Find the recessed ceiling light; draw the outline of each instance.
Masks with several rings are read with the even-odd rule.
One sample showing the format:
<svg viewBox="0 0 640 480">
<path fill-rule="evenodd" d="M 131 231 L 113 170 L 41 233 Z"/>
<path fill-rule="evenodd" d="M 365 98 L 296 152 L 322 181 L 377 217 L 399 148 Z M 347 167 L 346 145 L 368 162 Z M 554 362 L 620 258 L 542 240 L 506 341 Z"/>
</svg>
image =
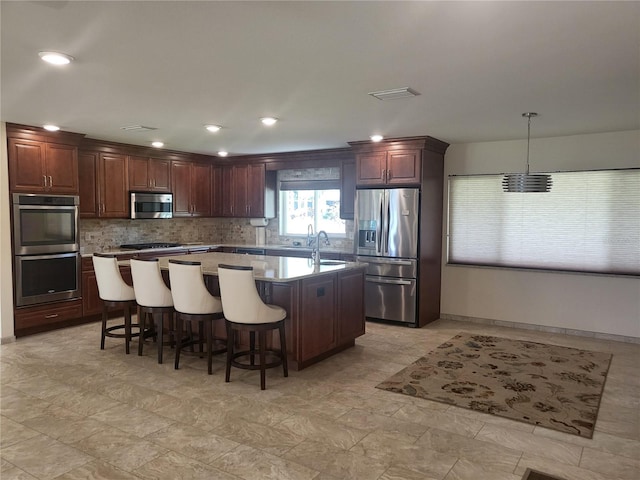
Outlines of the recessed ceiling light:
<svg viewBox="0 0 640 480">
<path fill-rule="evenodd" d="M 263 124 L 267 126 L 271 126 L 277 123 L 278 119 L 273 117 L 264 117 L 260 119 Z"/>
<path fill-rule="evenodd" d="M 58 131 L 61 129 L 58 126 L 50 124 L 43 125 L 43 127 L 46 130 L 54 132 L 54 131 Z"/>
<path fill-rule="evenodd" d="M 54 65 L 66 65 L 72 62 L 74 59 L 72 56 L 62 53 L 50 51 L 42 51 L 38 53 L 38 54 L 42 60 L 43 60 Z"/>
<path fill-rule="evenodd" d="M 156 148 L 162 148 L 164 145 L 164 143 L 160 141 L 155 141 L 151 143 L 152 146 Z"/>
<path fill-rule="evenodd" d="M 385 138 L 381 135 L 378 134 L 370 136 L 371 141 L 375 142 L 379 142 Z"/>
<path fill-rule="evenodd" d="M 222 157 L 226 157 L 228 154 L 228 152 L 223 150 L 217 152 L 218 156 Z"/>
<path fill-rule="evenodd" d="M 208 124 L 210 125 L 205 125 L 206 130 L 213 133 L 218 132 L 222 127 L 218 125 Z"/>
</svg>

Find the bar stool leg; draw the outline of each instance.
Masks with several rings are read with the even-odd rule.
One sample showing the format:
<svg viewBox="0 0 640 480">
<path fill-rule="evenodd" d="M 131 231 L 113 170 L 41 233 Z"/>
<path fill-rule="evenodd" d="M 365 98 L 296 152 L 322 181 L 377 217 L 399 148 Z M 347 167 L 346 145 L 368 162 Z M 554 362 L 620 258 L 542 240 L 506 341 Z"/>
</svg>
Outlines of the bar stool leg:
<svg viewBox="0 0 640 480">
<path fill-rule="evenodd" d="M 102 322 L 101 343 L 101 347 L 100 345 L 101 350 L 104 350 L 107 325 L 107 310 L 106 306 L 103 306 L 102 317 Z"/>
<path fill-rule="evenodd" d="M 139 309 L 138 311 L 140 330 L 141 334 L 139 335 L 138 350 L 138 356 L 142 356 L 143 352 L 143 347 L 144 337 L 143 333 L 145 330 L 146 326 L 146 320 L 147 314 L 145 313 L 141 313 Z"/>
<path fill-rule="evenodd" d="M 131 311 L 129 306 L 125 306 L 125 349 L 126 354 L 130 354 L 131 327 Z"/>
<path fill-rule="evenodd" d="M 160 315 L 160 319 L 155 321 L 158 323 L 156 330 L 156 339 L 158 351 L 157 354 L 159 364 L 163 364 L 163 345 L 164 341 L 163 337 L 164 329 L 164 321 L 165 315 L 163 311 Z"/>
<path fill-rule="evenodd" d="M 266 344 L 266 331 L 259 331 L 259 348 L 260 368 L 260 372 L 261 390 L 266 390 L 266 366 L 265 368 L 266 360 L 266 356 L 265 352 Z"/>
<path fill-rule="evenodd" d="M 208 375 L 212 375 L 212 359 L 213 355 L 212 350 L 213 350 L 212 331 L 212 322 L 208 321 L 204 321 L 204 327 L 206 339 L 207 349 Z"/>
<path fill-rule="evenodd" d="M 174 369 L 178 369 L 182 341 L 182 337 L 183 323 L 181 316 L 177 313 L 175 322 L 176 324 L 176 343 L 175 362 Z"/>
<path fill-rule="evenodd" d="M 255 332 L 251 330 L 250 335 L 250 365 L 255 365 L 255 354 L 254 356 L 255 348 Z"/>
<path fill-rule="evenodd" d="M 231 365 L 233 354 L 233 349 L 235 341 L 234 336 L 235 336 L 235 332 L 231 326 L 229 322 L 226 322 L 227 338 L 227 358 L 226 363 L 225 382 L 230 382 L 230 375 Z"/>
</svg>

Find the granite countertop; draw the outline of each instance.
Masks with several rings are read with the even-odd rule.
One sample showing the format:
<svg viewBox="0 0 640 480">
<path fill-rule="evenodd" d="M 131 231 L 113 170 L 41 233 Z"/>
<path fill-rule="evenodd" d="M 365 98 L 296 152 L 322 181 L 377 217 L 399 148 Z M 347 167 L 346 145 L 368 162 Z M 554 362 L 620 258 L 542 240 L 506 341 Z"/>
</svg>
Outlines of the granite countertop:
<svg viewBox="0 0 640 480">
<path fill-rule="evenodd" d="M 201 262 L 204 275 L 218 275 L 218 264 L 224 264 L 246 266 L 254 267 L 254 276 L 256 280 L 275 282 L 289 282 L 328 273 L 364 268 L 366 264 L 354 262 L 347 262 L 328 260 L 321 261 L 321 265 L 316 266 L 311 259 L 304 258 L 257 255 L 213 252 L 207 253 L 159 257 L 160 268 L 168 268 L 168 263 L 170 259 Z"/>
<path fill-rule="evenodd" d="M 288 244 L 272 244 L 266 245 L 244 244 L 231 244 L 227 243 L 221 244 L 195 243 L 184 243 L 177 247 L 157 248 L 140 250 L 124 249 L 117 247 L 110 248 L 99 251 L 93 252 L 82 251 L 81 257 L 90 257 L 95 253 L 99 253 L 120 255 L 140 253 L 159 252 L 172 252 L 170 251 L 181 252 L 191 249 L 224 247 L 239 248 L 253 248 L 269 250 L 286 250 L 308 252 L 310 257 L 313 248 L 304 246 L 295 246 Z M 321 252 L 352 254 L 352 249 L 347 249 L 338 247 L 334 247 L 330 246 L 321 246 Z"/>
</svg>

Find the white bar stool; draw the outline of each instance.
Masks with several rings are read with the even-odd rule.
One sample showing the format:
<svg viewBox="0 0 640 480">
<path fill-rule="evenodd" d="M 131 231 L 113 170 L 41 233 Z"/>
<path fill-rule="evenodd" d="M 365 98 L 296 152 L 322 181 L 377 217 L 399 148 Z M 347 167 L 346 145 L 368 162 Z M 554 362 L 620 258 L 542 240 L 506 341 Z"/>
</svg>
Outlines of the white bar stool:
<svg viewBox="0 0 640 480">
<path fill-rule="evenodd" d="M 259 296 L 253 274 L 253 267 L 218 264 L 218 273 L 222 304 L 227 330 L 227 356 L 225 381 L 229 383 L 231 366 L 244 369 L 260 370 L 261 391 L 266 389 L 265 370 L 282 365 L 284 377 L 288 377 L 288 369 L 284 321 L 287 315 L 286 310 L 278 306 L 265 304 Z M 248 331 L 250 335 L 250 349 L 245 351 L 234 352 L 236 331 Z M 266 332 L 275 329 L 279 330 L 280 350 L 266 349 Z M 241 363 L 235 359 L 249 355 L 249 363 Z M 267 364 L 266 358 L 267 353 L 277 358 Z M 255 353 L 259 354 L 259 365 L 255 364 Z M 255 346 L 255 336 L 258 332 L 258 351 Z"/>
<path fill-rule="evenodd" d="M 156 335 L 158 363 L 163 364 L 163 337 L 165 316 L 168 315 L 169 321 L 168 325 L 170 337 L 173 337 L 175 311 L 171 292 L 164 282 L 157 258 L 147 259 L 132 258 L 130 262 L 133 284 L 139 315 L 140 332 L 138 350 L 139 357 L 143 354 L 143 346 L 145 338 Z M 146 324 L 149 317 L 151 321 L 148 330 Z"/>
<path fill-rule="evenodd" d="M 105 337 L 121 338 L 125 338 L 125 350 L 126 354 L 130 353 L 130 345 L 131 338 L 139 335 L 139 333 L 132 333 L 132 327 L 139 327 L 139 324 L 131 324 L 131 308 L 136 307 L 135 296 L 133 288 L 124 281 L 121 275 L 115 255 L 100 254 L 95 253 L 92 258 L 100 297 L 103 302 L 101 340 L 101 349 L 104 349 L 105 341 Z M 109 307 L 115 307 L 124 310 L 124 324 L 113 325 L 107 328 L 108 311 Z M 114 330 L 119 330 L 124 328 L 124 333 L 114 333 Z"/>
<path fill-rule="evenodd" d="M 210 294 L 205 285 L 200 262 L 196 262 L 170 259 L 169 264 L 169 275 L 171 287 L 171 292 L 176 312 L 176 344 L 175 369 L 179 369 L 179 359 L 182 348 L 188 345 L 192 345 L 197 342 L 192 338 L 186 341 L 182 340 L 183 321 L 198 322 L 200 332 L 204 331 L 207 347 L 208 374 L 212 374 L 212 354 L 223 353 L 228 349 L 226 347 L 213 351 L 214 338 L 213 333 L 213 321 L 223 319 L 221 299 Z"/>
</svg>

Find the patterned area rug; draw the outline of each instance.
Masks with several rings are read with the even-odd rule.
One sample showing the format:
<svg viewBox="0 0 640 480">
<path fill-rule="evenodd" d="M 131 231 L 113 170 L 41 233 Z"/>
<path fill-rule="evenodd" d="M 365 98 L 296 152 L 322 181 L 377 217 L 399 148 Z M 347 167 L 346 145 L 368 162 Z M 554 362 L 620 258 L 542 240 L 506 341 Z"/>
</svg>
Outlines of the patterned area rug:
<svg viewBox="0 0 640 480">
<path fill-rule="evenodd" d="M 609 354 L 545 344 L 472 334 L 459 334 L 380 384 L 377 388 L 436 401 L 533 424 L 588 438 L 592 437 L 602 393 L 611 358 Z"/>
</svg>

